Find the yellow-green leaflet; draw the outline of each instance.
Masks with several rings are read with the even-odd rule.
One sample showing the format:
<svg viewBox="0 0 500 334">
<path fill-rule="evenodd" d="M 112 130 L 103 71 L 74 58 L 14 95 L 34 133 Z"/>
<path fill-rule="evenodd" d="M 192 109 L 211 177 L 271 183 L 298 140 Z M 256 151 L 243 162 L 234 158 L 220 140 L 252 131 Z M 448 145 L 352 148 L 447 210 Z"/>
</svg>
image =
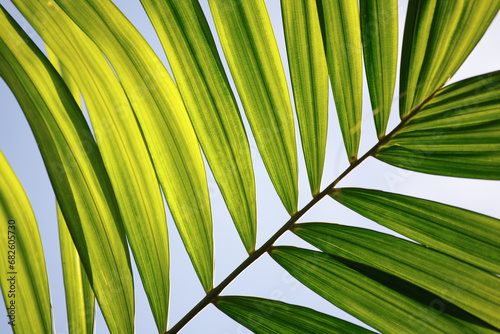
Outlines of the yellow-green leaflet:
<svg viewBox="0 0 500 334">
<path fill-rule="evenodd" d="M 91 334 L 94 332 L 95 310 L 95 297 L 91 286 L 82 264 L 79 256 L 72 239 L 61 211 L 58 204 L 57 209 L 59 232 L 59 237 L 61 248 L 61 255 L 64 280 L 64 287 L 65 291 L 69 334 Z"/>
<path fill-rule="evenodd" d="M 325 29 L 325 37 L 327 59 L 331 84 L 340 125 L 349 162 L 354 162 L 357 158 L 361 132 L 362 98 L 362 79 L 363 75 L 360 18 L 357 0 L 322 0 Z"/>
<path fill-rule="evenodd" d="M 305 307 L 285 303 L 278 301 L 255 297 L 235 296 L 221 296 L 213 304 L 226 314 L 255 333 L 271 334 L 282 333 L 299 333 L 303 334 L 336 333 L 354 334 L 356 333 L 367 334 L 372 332 L 363 328 L 343 320 L 316 311 Z"/>
<path fill-rule="evenodd" d="M 364 216 L 405 236 L 434 249 L 453 256 L 465 262 L 495 273 L 500 273 L 500 220 L 460 208 L 418 198 L 370 189 L 350 188 L 341 188 L 334 191 L 331 196 L 340 203 Z"/>
<path fill-rule="evenodd" d="M 116 72 L 132 106 L 149 149 L 157 175 L 165 194 L 166 199 L 173 217 L 195 269 L 205 290 L 209 291 L 213 285 L 213 244 L 211 212 L 205 170 L 196 136 L 178 90 L 165 67 L 144 39 L 126 17 L 116 7 L 112 2 L 103 0 L 95 1 L 56 1 L 61 7 L 97 45 L 106 56 Z"/>
<path fill-rule="evenodd" d="M 30 333 L 53 333 L 53 324 L 50 294 L 42 245 L 37 224 L 31 206 L 22 186 L 0 150 L 0 278 L 0 284 L 7 313 L 7 317 L 2 317 L 2 321 L 10 324 L 15 334 Z M 3 58 L 0 53 L 0 61 L 3 65 Z M 0 11 L 0 16 L 4 15 Z"/>
<path fill-rule="evenodd" d="M 319 193 L 321 184 L 325 156 L 328 120 L 328 72 L 319 18 L 315 0 L 288 0 L 281 2 L 285 37 L 297 117 L 298 121 L 311 192 L 313 196 Z"/>
<path fill-rule="evenodd" d="M 100 51 L 88 37 L 67 16 L 55 3 L 48 7 L 43 0 L 15 1 L 14 3 L 53 51 L 52 57 L 58 57 L 66 71 L 63 77 L 67 82 L 70 75 L 82 93 L 92 124 L 98 145 L 115 194 L 129 242 L 159 331 L 166 330 L 169 299 L 169 265 L 168 236 L 164 205 L 157 178 L 146 146 L 132 110 L 122 87 L 115 74 Z M 77 91 L 76 99 L 80 98 Z"/>
<path fill-rule="evenodd" d="M 62 265 L 68 322 L 68 326 L 69 334 L 92 334 L 94 330 L 95 312 L 95 296 L 77 250 L 75 246 L 62 213 L 57 203 L 57 214 Z M 81 107 L 81 103 L 80 94 L 74 80 L 67 74 L 67 70 L 61 64 L 49 47 L 46 47 L 49 59 L 54 66 L 61 74 L 66 84 L 79 106 Z"/>
<path fill-rule="evenodd" d="M 382 233 L 361 228 L 324 223 L 308 223 L 294 226 L 293 232 L 324 252 L 374 267 L 401 278 L 440 296 L 494 326 L 499 327 L 500 321 L 500 278 L 496 277 L 490 273 L 445 254 L 415 243 Z"/>
<path fill-rule="evenodd" d="M 207 22 L 197 0 L 177 0 L 171 1 L 141 0 L 156 30 L 167 56 L 180 92 L 205 155 L 220 189 L 247 252 L 251 253 L 255 250 L 256 230 L 256 200 L 254 176 L 249 145 L 238 108 L 220 59 Z"/>
<path fill-rule="evenodd" d="M 385 134 L 391 109 L 395 85 L 397 65 L 398 45 L 398 0 L 361 0 L 360 4 L 362 40 L 366 73 L 371 102 L 378 139 L 382 138 Z"/>
<path fill-rule="evenodd" d="M 283 204 L 290 215 L 297 211 L 298 193 L 297 157 L 294 120 L 286 80 L 278 49 L 267 10 L 263 0 L 248 1 L 244 0 L 209 0 L 210 6 L 220 41 L 260 153 L 271 180 Z"/>
<path fill-rule="evenodd" d="M 430 307 L 389 288 L 342 263 L 327 254 L 289 246 L 280 246 L 272 249 L 268 254 L 294 277 L 311 289 L 340 308 L 348 312 L 367 324 L 384 333 L 415 333 L 419 332 L 432 333 L 461 333 L 463 329 L 463 323 L 444 313 L 439 313 Z"/>
<path fill-rule="evenodd" d="M 386 143 L 380 147 L 374 155 L 377 159 L 402 168 L 433 174 L 460 177 L 496 180 L 500 179 L 500 106 L 500 71 L 498 71 L 463 80 L 442 89 L 420 110 L 407 118 L 404 126 L 393 132 Z"/>
<path fill-rule="evenodd" d="M 400 115 L 403 119 L 413 110 L 447 82 L 455 73 L 473 49 L 488 27 L 500 8 L 500 0 L 459 0 L 451 1 L 429 0 L 417 0 L 409 2 L 404 33 L 401 65 L 400 86 Z"/>
<path fill-rule="evenodd" d="M 9 86 L 20 104 L 37 141 L 58 202 L 78 251 L 111 333 L 133 333 L 134 307 L 133 282 L 127 243 L 120 215 L 112 188 L 97 147 L 80 109 L 60 76 L 47 59 L 21 29 L 2 8 L 0 15 L 0 74 Z"/>
</svg>

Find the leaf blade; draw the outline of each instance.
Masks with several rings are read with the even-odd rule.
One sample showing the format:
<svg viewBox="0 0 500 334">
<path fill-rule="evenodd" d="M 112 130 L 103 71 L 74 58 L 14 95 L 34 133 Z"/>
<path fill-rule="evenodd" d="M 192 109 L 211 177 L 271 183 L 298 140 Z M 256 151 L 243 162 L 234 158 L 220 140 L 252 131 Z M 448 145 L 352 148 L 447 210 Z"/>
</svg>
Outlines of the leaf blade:
<svg viewBox="0 0 500 334">
<path fill-rule="evenodd" d="M 368 218 L 416 241 L 446 254 L 450 254 L 463 261 L 480 267 L 491 272 L 500 272 L 499 260 L 500 256 L 499 220 L 494 218 L 483 215 L 463 209 L 439 203 L 407 196 L 374 190 L 350 188 L 342 188 L 335 191 L 332 196 L 335 200 Z"/>
<path fill-rule="evenodd" d="M 173 1 L 141 0 L 143 5 L 161 41 L 199 141 L 245 247 L 248 253 L 255 251 L 256 231 L 256 200 L 254 176 L 248 141 L 237 105 L 221 62 L 207 22 L 197 1 Z"/>
<path fill-rule="evenodd" d="M 382 138 L 385 134 L 392 103 L 395 85 L 397 64 L 398 46 L 398 2 L 394 0 L 390 1 L 362 0 L 360 4 L 361 19 L 362 41 L 365 67 L 371 102 L 378 138 Z"/>
<path fill-rule="evenodd" d="M 2 8 L 0 16 L 1 33 L 0 50 L 3 65 L 0 69 L 0 73 L 15 95 L 27 118 L 38 143 L 44 143 L 39 146 L 53 187 L 65 218 L 99 302 L 110 331 L 133 332 L 134 301 L 132 273 L 124 231 L 114 196 L 97 147 L 79 108 L 62 79 L 41 52 Z"/>
<path fill-rule="evenodd" d="M 359 10 L 357 1 L 353 0 L 327 1 L 323 0 L 322 4 L 325 26 L 325 35 L 327 59 L 331 84 L 340 125 L 349 162 L 353 163 L 357 158 L 361 133 L 362 97 L 362 53 Z"/>
<path fill-rule="evenodd" d="M 373 333 L 363 328 L 340 319 L 313 310 L 308 308 L 267 299 L 254 297 L 236 296 L 223 296 L 218 298 L 214 303 L 217 308 L 252 331 L 258 333 L 327 333 L 332 331 L 342 333 Z"/>
<path fill-rule="evenodd" d="M 154 169 L 140 130 L 123 88 L 102 53 L 56 4 L 47 7 L 43 1 L 14 1 L 17 7 L 29 21 L 48 45 L 52 47 L 49 51 L 49 59 L 61 73 L 66 83 L 72 83 L 75 87 L 73 93 L 74 98 L 80 100 L 79 86 L 82 92 L 103 161 L 113 187 L 127 236 L 159 331 L 166 329 L 168 319 L 169 289 L 169 263 L 168 236 L 164 204 Z"/>
<path fill-rule="evenodd" d="M 77 250 L 74 243 L 59 205 L 57 203 L 57 214 L 62 266 L 68 323 L 68 329 L 70 334 L 75 333 L 91 334 L 94 332 L 95 310 L 95 296 Z M 59 60 L 48 46 L 46 46 L 49 60 L 57 71 L 61 74 L 68 88 L 81 109 L 81 104 L 80 93 L 76 84 L 68 74 L 66 69 L 60 64 Z"/>
<path fill-rule="evenodd" d="M 476 316 L 495 326 L 500 328 L 500 318 L 497 314 L 496 310 L 500 309 L 500 280 L 489 273 L 447 255 L 399 238 L 378 232 L 360 228 L 324 223 L 297 224 L 293 230 L 295 234 L 327 253 L 371 266 L 397 276 L 438 295 Z"/>
<path fill-rule="evenodd" d="M 311 191 L 313 196 L 319 193 L 321 184 L 325 155 L 328 120 L 328 69 L 326 61 L 320 24 L 315 0 L 295 0 L 293 1 L 282 1 L 281 5 L 289 65 L 297 116 Z"/>
<path fill-rule="evenodd" d="M 43 250 L 36 220 L 28 199 L 21 184 L 0 150 L 0 217 L 2 221 L 0 228 L 1 251 L 4 255 L 0 259 L 0 273 L 2 277 L 0 283 L 7 312 L 8 321 L 14 333 L 38 332 L 51 333 L 54 327 L 52 313 L 49 287 Z"/>
<path fill-rule="evenodd" d="M 404 33 L 401 65 L 400 88 L 400 115 L 402 119 L 409 115 L 411 111 L 423 102 L 445 83 L 457 70 L 470 53 L 484 33 L 500 8 L 500 1 L 461 1 L 450 3 L 432 0 L 434 1 L 415 1 L 410 3 L 408 8 Z"/>
<path fill-rule="evenodd" d="M 90 334 L 94 333 L 95 309 L 95 297 L 91 286 L 82 264 L 76 248 L 74 244 L 61 211 L 58 204 L 57 209 L 59 232 L 59 237 L 61 248 L 61 255 L 66 303 L 69 334 L 75 333 Z"/>
<path fill-rule="evenodd" d="M 234 1 L 210 0 L 209 3 L 221 44 L 254 136 L 260 153 L 272 182 L 287 211 L 291 215 L 297 211 L 298 194 L 297 157 L 293 116 L 287 85 L 278 49 L 264 1 L 260 0 L 251 2 L 239 0 Z"/>
<path fill-rule="evenodd" d="M 500 158 L 497 153 L 500 149 L 500 128 L 499 115 L 500 101 L 498 97 L 500 90 L 500 72 L 492 72 L 455 83 L 441 90 L 418 112 L 408 119 L 404 127 L 393 133 L 387 142 L 380 147 L 374 155 L 377 159 L 399 167 L 426 173 L 459 177 L 500 180 Z"/>
<path fill-rule="evenodd" d="M 61 7 L 104 53 L 116 72 L 130 101 L 149 149 L 154 166 L 176 225 L 196 272 L 205 291 L 211 290 L 213 286 L 213 236 L 210 203 L 204 165 L 197 139 L 178 90 L 165 67 L 141 35 L 117 7 L 110 1 L 92 1 L 85 2 L 57 2 Z"/>
<path fill-rule="evenodd" d="M 430 308 L 392 290 L 335 260 L 327 254 L 288 246 L 279 246 L 272 249 L 268 254 L 293 276 L 321 296 L 374 328 L 384 332 L 392 332 L 425 331 L 430 333 L 461 331 L 461 324 L 447 315 L 436 313 Z"/>
</svg>

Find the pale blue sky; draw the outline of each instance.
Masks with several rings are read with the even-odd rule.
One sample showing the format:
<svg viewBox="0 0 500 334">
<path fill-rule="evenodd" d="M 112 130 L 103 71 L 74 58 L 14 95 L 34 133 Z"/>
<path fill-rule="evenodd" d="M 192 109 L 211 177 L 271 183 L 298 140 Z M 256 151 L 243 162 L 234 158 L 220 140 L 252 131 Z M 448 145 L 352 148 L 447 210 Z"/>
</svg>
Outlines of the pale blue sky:
<svg viewBox="0 0 500 334">
<path fill-rule="evenodd" d="M 0 79 L 0 147 L 25 188 L 38 221 L 46 259 L 56 329 L 56 333 L 68 333 L 58 239 L 55 199 L 40 154 L 24 116 L 13 96 L 4 82 Z M 341 185 L 360 186 L 402 193 L 445 202 L 500 218 L 498 203 L 500 192 L 499 182 L 446 178 L 401 171 L 370 158 L 344 180 Z M 265 254 L 229 286 L 222 294 L 254 295 L 302 305 L 358 323 L 356 319 L 346 314 L 313 293 L 292 278 Z M 171 278 L 170 327 L 174 324 L 202 298 L 204 293 L 185 252 L 170 215 L 168 217 L 171 251 Z M 213 178 L 209 175 L 209 187 L 213 212 L 216 260 L 215 283 L 219 284 L 247 255 L 238 236 Z M 258 199 L 258 246 L 264 242 L 287 220 L 288 216 L 272 187 L 253 140 L 251 139 Z M 467 77 L 500 69 L 500 19 L 497 18 L 478 46 L 451 81 L 456 81 Z M 342 142 L 332 97 L 330 92 L 330 114 L 327 155 L 323 180 L 323 187 L 329 184 L 348 165 Z M 185 327 L 182 333 L 248 333 L 248 331 L 210 305 Z M 351 211 L 326 198 L 300 220 L 334 222 L 385 230 Z M 121 0 L 115 2 L 125 13 L 144 35 L 162 60 L 166 61 L 162 48 L 141 6 L 139 1 Z M 154 323 L 139 277 L 136 272 L 136 333 L 152 333 L 156 331 Z M 365 83 L 361 152 L 368 150 L 376 141 L 368 94 Z M 285 71 L 289 78 L 282 27 L 279 0 L 266 0 L 284 63 Z M 299 207 L 311 200 L 304 163 L 299 148 Z M 1 4 L 13 15 L 32 38 L 41 46 L 36 34 L 25 22 L 9 1 L 0 0 Z M 288 232 L 279 240 L 278 244 L 306 245 Z M 400 37 L 401 41 L 407 1 L 400 1 Z M 101 316 L 97 315 L 96 334 L 107 333 L 107 328 Z M 7 316 L 0 318 L 0 333 L 8 333 Z M 397 112 L 393 112 L 390 123 L 391 128 L 398 122 Z M 204 10 L 208 13 L 207 1 L 201 1 Z M 215 32 L 211 17 L 206 14 L 213 32 Z"/>
</svg>

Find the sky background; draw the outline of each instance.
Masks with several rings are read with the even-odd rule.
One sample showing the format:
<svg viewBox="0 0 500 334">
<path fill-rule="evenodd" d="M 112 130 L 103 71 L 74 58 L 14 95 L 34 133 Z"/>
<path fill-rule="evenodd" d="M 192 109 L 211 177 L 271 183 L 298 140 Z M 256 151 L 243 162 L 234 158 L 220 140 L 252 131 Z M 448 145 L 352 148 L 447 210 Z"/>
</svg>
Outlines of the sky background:
<svg viewBox="0 0 500 334">
<path fill-rule="evenodd" d="M 55 204 L 55 198 L 43 162 L 28 124 L 14 97 L 4 82 L 0 79 L 0 148 L 20 180 L 31 202 L 39 227 L 47 265 L 56 333 L 68 333 Z M 401 170 L 370 158 L 343 180 L 339 186 L 355 186 L 385 190 L 443 202 L 500 218 L 500 182 L 441 177 Z M 306 306 L 360 324 L 357 320 L 310 291 L 291 276 L 265 254 L 244 272 L 224 290 L 223 295 L 246 295 L 263 297 Z M 171 256 L 171 292 L 169 328 L 176 323 L 205 295 L 192 267 L 167 208 Z M 220 282 L 245 259 L 247 255 L 231 220 L 215 181 L 207 168 L 214 226 L 215 250 L 215 285 Z M 254 141 L 250 138 L 256 180 L 258 221 L 257 248 L 283 225 L 289 217 L 276 194 L 268 177 Z M 500 69 L 500 20 L 497 16 L 481 41 L 450 82 Z M 328 141 L 322 188 L 327 187 L 348 165 L 330 89 Z M 339 223 L 384 231 L 388 230 L 343 207 L 329 198 L 325 198 L 303 217 L 300 222 L 318 221 Z M 185 327 L 182 333 L 250 333 L 246 329 L 209 305 Z M 139 1 L 121 0 L 115 2 L 145 37 L 162 60 L 167 62 L 159 41 Z M 136 299 L 136 333 L 155 333 L 156 327 L 136 269 L 134 268 Z M 377 142 L 366 82 L 364 86 L 363 122 L 360 156 Z M 288 81 L 289 76 L 279 0 L 266 0 L 268 8 Z M 299 160 L 299 207 L 303 207 L 311 199 L 305 166 L 302 155 L 298 127 L 296 127 L 297 144 Z M 0 0 L 2 4 L 42 49 L 44 45 L 34 31 L 9 1 Z M 312 248 L 288 232 L 276 243 L 280 245 L 294 245 Z M 401 44 L 407 1 L 399 1 L 399 39 Z M 229 73 L 218 41 L 206 1 L 201 0 L 204 9 L 229 77 Z M 398 81 L 389 126 L 390 131 L 399 121 L 397 107 Z M 98 310 L 95 332 L 99 334 L 108 332 L 104 321 Z M 0 333 L 11 332 L 5 316 L 0 316 Z M 250 130 L 240 105 L 248 135 Z M 0 314 L 7 315 L 4 309 Z M 230 78 L 236 96 L 236 90 Z"/>
</svg>

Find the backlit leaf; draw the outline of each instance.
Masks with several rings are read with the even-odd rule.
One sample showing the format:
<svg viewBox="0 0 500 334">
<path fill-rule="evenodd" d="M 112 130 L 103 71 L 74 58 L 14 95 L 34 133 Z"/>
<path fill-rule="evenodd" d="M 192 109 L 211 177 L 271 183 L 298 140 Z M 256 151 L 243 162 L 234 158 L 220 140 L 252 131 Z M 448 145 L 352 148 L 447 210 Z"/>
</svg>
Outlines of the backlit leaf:
<svg viewBox="0 0 500 334">
<path fill-rule="evenodd" d="M 326 50 L 330 79 L 341 130 L 349 161 L 354 162 L 357 158 L 361 132 L 362 98 L 362 55 L 360 21 L 359 9 L 357 0 L 323 0 L 322 7 L 324 17 Z"/>
<path fill-rule="evenodd" d="M 398 48 L 398 0 L 387 0 L 383 1 L 373 0 L 361 0 L 360 3 L 362 38 L 364 55 L 364 60 L 368 85 L 377 133 L 379 139 L 385 135 L 386 128 L 392 105 L 396 76 Z"/>
<path fill-rule="evenodd" d="M 0 249 L 1 253 L 0 260 L 0 272 L 1 278 L 0 282 L 7 315 L 3 320 L 10 325 L 14 333 L 53 333 L 53 324 L 51 302 L 44 255 L 37 223 L 30 204 L 22 186 L 0 150 Z M 0 59 L 3 64 L 3 58 L 0 50 Z M 2 17 L 0 26 L 4 26 Z M 0 17 L 4 13 L 0 12 Z"/>
<path fill-rule="evenodd" d="M 286 80 L 279 52 L 267 10 L 263 0 L 248 1 L 242 0 L 209 0 L 210 6 L 221 44 L 254 136 L 261 156 L 274 186 L 286 209 L 290 215 L 297 211 L 298 193 L 297 157 L 293 116 Z"/>
<path fill-rule="evenodd" d="M 328 119 L 328 71 L 318 15 L 316 0 L 290 0 L 281 2 L 285 37 L 296 110 L 301 137 L 304 156 L 308 173 L 310 188 L 313 195 L 319 194 L 325 156 Z"/>
<path fill-rule="evenodd" d="M 500 273 L 500 220 L 463 209 L 427 200 L 375 190 L 350 188 L 341 188 L 332 193 L 333 198 L 349 208 L 372 220 L 422 244 L 494 273 Z"/>
<path fill-rule="evenodd" d="M 209 291 L 213 285 L 213 238 L 210 205 L 205 170 L 199 146 L 189 118 L 178 90 L 170 75 L 155 53 L 136 29 L 110 0 L 92 0 L 83 2 L 57 1 L 63 10 L 69 15 L 103 52 L 113 67 L 130 101 L 151 155 L 155 170 L 165 195 L 169 208 L 194 267 L 205 291 Z"/>
<path fill-rule="evenodd" d="M 412 115 L 404 126 L 396 130 L 374 155 L 378 159 L 393 165 L 411 170 L 433 174 L 459 177 L 500 180 L 500 111 L 500 72 L 493 72 L 455 83 L 441 90 L 417 113 Z"/>
<path fill-rule="evenodd" d="M 461 332 L 463 328 L 461 323 L 446 314 L 440 313 L 405 296 L 392 290 L 337 261 L 327 254 L 288 246 L 280 246 L 272 249 L 268 254 L 293 276 L 315 292 L 342 309 L 374 328 L 382 332 L 397 333 L 422 332 L 428 333 Z"/>
<path fill-rule="evenodd" d="M 373 333 L 363 328 L 340 319 L 300 306 L 285 303 L 278 301 L 254 297 L 234 296 L 223 296 L 218 298 L 214 303 L 217 308 L 255 333 L 308 333 L 312 334 L 323 333 Z"/>
<path fill-rule="evenodd" d="M 481 0 L 459 0 L 455 1 L 425 0 L 409 1 L 404 32 L 401 65 L 400 90 L 400 117 L 404 118 L 447 82 L 455 73 L 481 38 L 500 8 L 500 0 L 485 1 Z"/>
<path fill-rule="evenodd" d="M 59 206 L 57 204 L 57 215 L 59 231 L 59 238 L 61 250 L 61 255 L 68 322 L 68 329 L 70 334 L 76 333 L 81 334 L 91 334 L 94 332 L 95 320 L 95 296 L 80 258 Z M 80 93 L 76 84 L 67 72 L 66 68 L 60 64 L 59 60 L 48 46 L 46 47 L 49 59 L 55 68 L 60 73 L 78 105 L 81 107 Z"/>
<path fill-rule="evenodd" d="M 114 190 L 129 242 L 159 330 L 166 330 L 169 296 L 169 266 L 168 237 L 164 205 L 157 179 L 149 154 L 131 107 L 120 83 L 104 56 L 94 44 L 67 16 L 55 3 L 48 8 L 45 1 L 35 0 L 20 1 L 14 0 L 17 6 L 50 47 L 49 59 L 56 63 L 62 61 L 63 77 L 67 83 L 75 80 L 75 85 L 81 89 L 103 160 Z M 73 94 L 78 101 L 81 95 L 77 92 Z M 56 32 L 61 28 L 65 33 L 61 35 Z"/>
<path fill-rule="evenodd" d="M 95 310 L 95 297 L 91 286 L 69 231 L 59 206 L 58 205 L 57 212 L 58 216 L 59 236 L 61 247 L 61 253 L 65 292 L 69 334 L 90 334 L 94 333 Z"/>
<path fill-rule="evenodd" d="M 220 59 L 207 22 L 197 0 L 177 0 L 173 1 L 141 0 L 153 24 L 162 43 L 190 118 L 209 164 L 247 251 L 251 253 L 255 250 L 256 230 L 256 201 L 254 176 L 249 145 L 238 108 Z"/>
<path fill-rule="evenodd" d="M 319 223 L 297 224 L 293 229 L 294 233 L 326 253 L 338 256 L 374 267 L 399 277 L 438 295 L 491 324 L 500 328 L 500 278 L 469 264 L 463 262 L 455 258 L 426 247 L 392 236 L 378 232 L 365 229 L 335 224 Z"/>
<path fill-rule="evenodd" d="M 0 15 L 0 73 L 16 97 L 30 125 L 37 142 L 42 143 L 39 147 L 58 202 L 101 308 L 111 332 L 133 333 L 134 307 L 133 282 L 127 243 L 118 207 L 97 146 L 78 106 L 64 82 L 48 60 L 2 8 Z"/>
</svg>

